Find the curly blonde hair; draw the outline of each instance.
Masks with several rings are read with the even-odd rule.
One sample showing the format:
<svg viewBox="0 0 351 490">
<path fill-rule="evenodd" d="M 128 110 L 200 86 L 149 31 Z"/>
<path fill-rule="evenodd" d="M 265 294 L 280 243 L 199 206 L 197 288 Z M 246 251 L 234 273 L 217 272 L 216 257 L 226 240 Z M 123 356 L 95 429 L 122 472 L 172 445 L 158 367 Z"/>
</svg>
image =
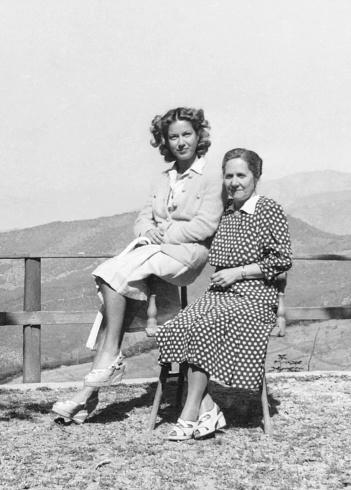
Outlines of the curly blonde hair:
<svg viewBox="0 0 351 490">
<path fill-rule="evenodd" d="M 156 148 L 158 147 L 161 154 L 166 162 L 171 162 L 175 160 L 175 157 L 171 151 L 168 144 L 168 129 L 171 124 L 178 120 L 185 120 L 190 122 L 196 133 L 199 138 L 196 151 L 197 156 L 200 157 L 206 154 L 211 144 L 209 137 L 209 133 L 210 127 L 208 122 L 204 117 L 204 113 L 202 109 L 198 109 L 183 107 L 169 110 L 164 116 L 157 115 L 152 121 L 150 130 L 154 138 L 150 142 L 152 146 Z"/>
</svg>

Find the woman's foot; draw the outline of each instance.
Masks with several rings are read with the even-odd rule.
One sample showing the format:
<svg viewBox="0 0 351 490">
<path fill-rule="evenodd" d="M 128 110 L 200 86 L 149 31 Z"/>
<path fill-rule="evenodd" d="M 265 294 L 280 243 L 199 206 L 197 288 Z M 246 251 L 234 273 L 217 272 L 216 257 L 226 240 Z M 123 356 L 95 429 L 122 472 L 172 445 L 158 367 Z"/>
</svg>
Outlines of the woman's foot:
<svg viewBox="0 0 351 490">
<path fill-rule="evenodd" d="M 120 351 L 117 357 L 111 364 L 104 368 L 94 367 L 90 373 L 84 378 L 84 387 L 100 387 L 114 385 L 121 383 L 124 373 L 126 365 L 123 361 L 123 355 Z"/>
<path fill-rule="evenodd" d="M 201 415 L 205 412 L 211 411 L 214 405 L 214 402 L 210 395 L 207 392 L 202 399 L 199 407 L 197 403 L 194 403 L 193 399 L 188 396 L 185 404 L 179 417 L 184 420 L 198 420 Z"/>
<path fill-rule="evenodd" d="M 222 412 L 216 403 L 214 403 L 213 408 L 210 410 L 202 413 L 199 417 L 196 428 L 194 432 L 194 439 L 201 439 L 215 433 L 216 430 L 226 427 L 226 422 L 224 416 Z"/>
<path fill-rule="evenodd" d="M 191 439 L 197 426 L 197 422 L 191 421 L 186 421 L 180 418 L 179 418 L 176 425 L 172 429 L 168 434 L 167 439 L 174 441 L 181 441 Z"/>
<path fill-rule="evenodd" d="M 54 414 L 70 420 L 78 424 L 83 424 L 87 418 L 96 408 L 98 404 L 98 392 L 94 392 L 86 401 L 81 402 L 77 402 L 72 400 L 60 401 L 57 402 L 53 405 L 52 410 Z"/>
</svg>

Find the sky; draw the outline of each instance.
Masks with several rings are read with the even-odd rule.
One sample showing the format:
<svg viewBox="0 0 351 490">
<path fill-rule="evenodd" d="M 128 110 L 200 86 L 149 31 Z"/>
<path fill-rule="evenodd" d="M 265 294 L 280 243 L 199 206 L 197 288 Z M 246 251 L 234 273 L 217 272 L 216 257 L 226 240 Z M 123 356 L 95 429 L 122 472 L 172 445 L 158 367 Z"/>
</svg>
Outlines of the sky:
<svg viewBox="0 0 351 490">
<path fill-rule="evenodd" d="M 154 116 L 177 106 L 202 107 L 210 123 L 212 145 L 208 154 L 209 164 L 219 167 L 224 153 L 234 147 L 245 147 L 255 151 L 264 159 L 263 180 L 277 179 L 294 173 L 330 169 L 349 172 L 351 147 L 351 39 L 350 32 L 351 2 L 347 0 L 176 0 L 2 0 L 0 4 L 1 116 L 0 120 L 2 173 L 0 201 L 0 230 L 29 227 L 58 220 L 86 219 L 117 214 L 140 209 L 147 198 L 151 179 L 167 167 L 157 150 L 151 147 L 149 127 Z"/>
</svg>

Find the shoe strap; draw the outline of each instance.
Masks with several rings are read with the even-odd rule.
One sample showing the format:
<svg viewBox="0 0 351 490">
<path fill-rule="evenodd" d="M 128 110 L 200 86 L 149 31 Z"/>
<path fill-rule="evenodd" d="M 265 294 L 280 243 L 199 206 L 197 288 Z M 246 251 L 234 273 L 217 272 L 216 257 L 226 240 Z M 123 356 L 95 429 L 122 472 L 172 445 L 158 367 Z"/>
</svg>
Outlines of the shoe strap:
<svg viewBox="0 0 351 490">
<path fill-rule="evenodd" d="M 85 403 L 81 402 L 81 403 L 74 402 L 73 400 L 66 400 L 62 402 L 58 401 L 60 402 L 56 402 L 59 403 L 72 405 L 77 407 L 81 405 L 82 406 L 84 407 Z"/>
<path fill-rule="evenodd" d="M 202 413 L 199 417 L 198 421 L 199 423 L 205 421 L 213 417 L 211 417 L 211 413 L 215 410 L 217 416 L 219 415 L 220 411 L 220 410 L 217 404 L 215 402 L 214 405 L 212 408 L 212 409 Z"/>
<path fill-rule="evenodd" d="M 120 352 L 115 360 L 106 368 L 104 368 L 92 369 L 89 374 L 98 375 L 106 371 L 107 370 L 112 370 L 112 371 L 121 367 L 124 366 L 123 360 L 124 358 L 121 351 Z"/>
<path fill-rule="evenodd" d="M 120 351 L 117 357 L 113 363 L 113 365 L 119 365 L 123 364 L 124 357 L 122 353 L 122 351 Z"/>
<path fill-rule="evenodd" d="M 110 365 L 112 366 L 106 367 L 108 368 L 95 369 L 91 370 L 89 374 L 88 372 L 88 376 L 90 374 L 95 375 L 99 375 L 101 373 L 105 372 L 107 370 L 113 370 L 114 368 L 114 366 Z"/>
<path fill-rule="evenodd" d="M 184 421 L 183 419 L 179 418 L 177 421 L 177 423 L 175 425 L 182 428 L 194 428 L 197 423 L 195 420 L 195 422 L 189 421 Z"/>
</svg>

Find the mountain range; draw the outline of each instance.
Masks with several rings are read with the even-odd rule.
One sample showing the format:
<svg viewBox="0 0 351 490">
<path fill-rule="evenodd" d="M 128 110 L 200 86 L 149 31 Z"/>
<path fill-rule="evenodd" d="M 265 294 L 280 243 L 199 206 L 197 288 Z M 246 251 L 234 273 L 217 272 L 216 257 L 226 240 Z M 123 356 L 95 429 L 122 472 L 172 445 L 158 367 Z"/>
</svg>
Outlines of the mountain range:
<svg viewBox="0 0 351 490">
<path fill-rule="evenodd" d="M 0 233 L 0 254 L 26 253 L 51 254 L 81 254 L 81 259 L 42 259 L 42 310 L 73 310 L 96 309 L 99 304 L 91 272 L 103 259 L 84 259 L 84 254 L 106 253 L 117 254 L 133 239 L 133 226 L 137 213 L 133 212 L 93 219 L 63 222 L 59 221 L 30 228 Z M 331 173 L 321 172 L 300 174 L 279 180 L 277 188 L 263 183 L 258 192 L 274 198 L 283 205 L 286 210 L 292 210 L 298 217 L 288 214 L 293 250 L 295 255 L 328 253 L 351 254 L 351 213 L 346 213 L 350 191 L 343 186 L 351 185 L 351 174 Z M 351 304 L 350 276 L 351 262 L 295 261 L 293 269 L 289 272 L 286 302 L 290 306 Z M 50 366 L 85 361 L 89 356 L 83 343 L 91 326 L 66 326 L 42 327 L 42 356 L 44 365 Z M 1 311 L 23 309 L 23 260 L 0 260 L 0 275 Z M 3 342 L 0 348 L 0 369 L 6 373 L 18 370 L 22 360 L 22 330 L 18 327 L 0 327 Z M 207 287 L 212 268 L 208 265 L 196 282 L 187 289 L 190 302 L 204 292 Z M 323 211 L 328 198 L 336 210 L 326 230 L 319 226 L 319 217 L 323 222 Z M 338 220 L 342 209 L 345 210 L 343 225 Z M 301 182 L 311 182 L 308 194 Z M 329 192 L 325 191 L 329 179 L 331 183 Z M 329 231 L 335 226 L 341 234 Z M 339 184 L 340 190 L 334 189 Z"/>
<path fill-rule="evenodd" d="M 94 285 L 89 273 L 101 260 L 83 259 L 84 254 L 92 254 L 106 253 L 117 254 L 133 239 L 133 226 L 137 213 L 134 212 L 87 220 L 63 222 L 55 222 L 30 228 L 0 233 L 0 254 L 26 253 L 51 254 L 82 254 L 82 259 L 59 259 L 43 260 L 42 267 L 43 288 L 42 297 L 43 309 L 75 309 L 91 307 L 91 302 L 97 304 Z M 347 234 L 348 228 L 344 227 L 345 234 L 339 235 L 324 231 L 298 218 L 288 215 L 294 254 L 310 254 L 333 253 L 346 254 L 351 252 L 351 236 Z M 18 260 L 2 260 L 0 264 L 0 290 L 2 294 L 2 303 L 9 309 L 18 309 L 22 307 L 23 284 L 23 263 Z M 192 288 L 194 297 L 207 286 L 201 281 L 208 281 L 207 268 Z M 336 204 L 344 205 L 347 191 L 343 191 L 337 194 Z M 319 264 L 321 270 L 326 267 L 339 268 L 338 264 Z M 321 194 L 311 194 L 318 196 L 317 203 L 322 203 Z M 285 198 L 287 202 L 292 202 L 287 191 Z M 298 270 L 303 264 L 296 263 L 294 269 Z M 272 196 L 274 189 L 268 190 L 267 195 Z M 308 200 L 310 196 L 303 196 L 300 201 Z M 295 199 L 298 192 L 295 187 L 293 194 Z M 347 270 L 347 263 L 343 263 L 343 268 Z M 307 267 L 316 267 L 311 262 Z M 295 297 L 294 303 L 300 303 Z M 307 295 L 306 300 L 311 298 Z"/>
<path fill-rule="evenodd" d="M 351 233 L 351 173 L 330 170 L 296 173 L 278 179 L 266 181 L 263 168 L 263 176 L 258 188 L 259 192 L 275 199 L 285 208 L 286 212 L 294 217 L 301 218 L 309 224 L 316 226 L 324 231 L 342 235 Z M 72 189 L 51 189 L 44 192 L 32 192 L 15 198 L 4 188 L 0 196 L 0 230 L 21 229 L 27 225 L 31 227 L 58 220 L 70 221 L 101 217 L 136 209 L 127 206 L 131 196 L 129 189 L 125 191 L 124 208 L 116 211 L 116 196 L 115 183 L 112 179 L 108 181 L 95 182 L 94 194 L 84 180 L 80 182 Z M 140 195 L 140 189 L 135 188 L 135 201 Z"/>
<path fill-rule="evenodd" d="M 294 217 L 299 218 L 308 223 L 324 231 L 340 235 L 351 234 L 351 174 L 332 170 L 324 170 L 326 171 L 308 172 L 295 174 L 279 179 L 259 184 L 259 192 L 274 199 L 282 205 L 287 213 Z"/>
</svg>

